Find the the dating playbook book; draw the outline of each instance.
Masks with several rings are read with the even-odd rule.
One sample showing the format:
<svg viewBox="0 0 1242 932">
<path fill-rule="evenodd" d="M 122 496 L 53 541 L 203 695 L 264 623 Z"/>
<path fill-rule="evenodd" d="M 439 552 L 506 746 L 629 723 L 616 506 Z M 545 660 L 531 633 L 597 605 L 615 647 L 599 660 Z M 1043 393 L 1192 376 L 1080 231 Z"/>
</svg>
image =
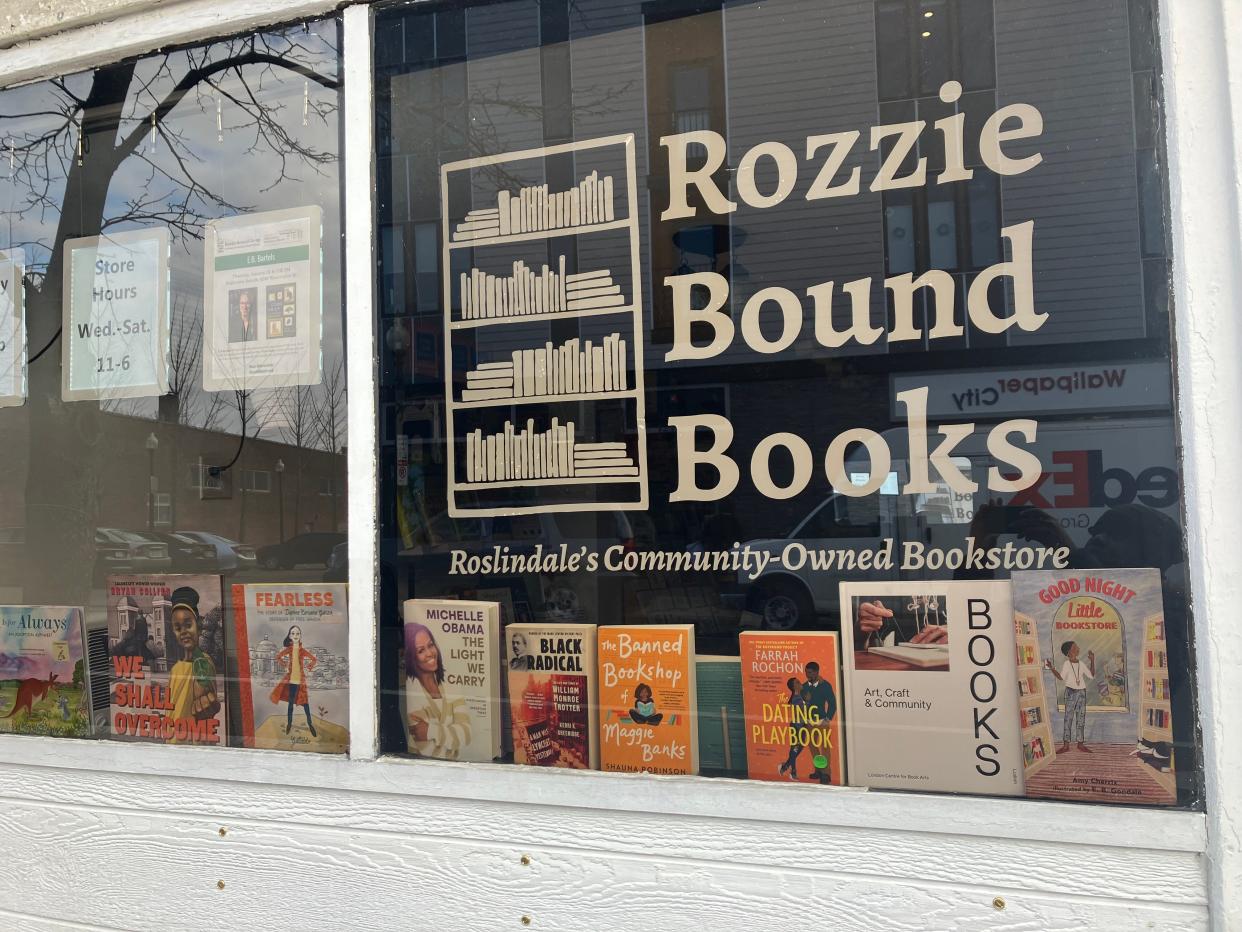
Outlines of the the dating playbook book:
<svg viewBox="0 0 1242 932">
<path fill-rule="evenodd" d="M 1020 711 L 1027 796 L 1048 798 L 1171 805 L 1176 802 L 1175 767 L 1171 730 L 1169 677 L 1160 573 L 1154 569 L 1102 569 L 1098 570 L 1020 571 L 1012 575 Z"/>
<path fill-rule="evenodd" d="M 402 704 L 408 751 L 426 757 L 455 761 L 489 762 L 501 755 L 501 735 L 500 606 L 497 602 L 413 599 L 404 602 L 404 681 Z"/>
<path fill-rule="evenodd" d="M 694 713 L 696 686 L 693 624 L 601 626 L 598 631 L 599 715 L 600 766 L 605 771 L 669 774 L 694 774 L 699 772 L 697 722 Z"/>
<path fill-rule="evenodd" d="M 84 659 L 83 613 L 81 608 L 60 606 L 0 606 L 0 732 L 68 737 L 83 737 L 91 735 L 89 674 Z"/>
<path fill-rule="evenodd" d="M 696 715 L 697 719 L 700 774 L 743 778 L 747 777 L 746 748 L 746 730 L 740 657 L 698 654 L 696 658 Z"/>
<path fill-rule="evenodd" d="M 849 783 L 855 786 L 1011 795 L 1021 795 L 1023 784 L 1011 603 L 1009 582 L 937 581 L 840 583 Z"/>
<path fill-rule="evenodd" d="M 110 710 L 112 737 L 119 740 L 222 746 L 228 744 L 224 684 L 225 642 L 221 576 L 212 575 L 109 576 L 106 596 L 111 683 Z"/>
<path fill-rule="evenodd" d="M 246 747 L 328 753 L 346 753 L 349 743 L 347 590 L 345 584 L 234 584 L 232 589 L 240 700 L 241 732 Z"/>
<path fill-rule="evenodd" d="M 750 778 L 843 785 L 843 739 L 837 634 L 829 632 L 742 631 L 738 639 L 746 728 L 746 761 Z"/>
<path fill-rule="evenodd" d="M 505 632 L 514 754 L 514 763 L 580 769 L 599 769 L 596 656 L 597 627 L 593 624 L 567 623 L 563 624 L 521 623 L 509 625 Z"/>
</svg>

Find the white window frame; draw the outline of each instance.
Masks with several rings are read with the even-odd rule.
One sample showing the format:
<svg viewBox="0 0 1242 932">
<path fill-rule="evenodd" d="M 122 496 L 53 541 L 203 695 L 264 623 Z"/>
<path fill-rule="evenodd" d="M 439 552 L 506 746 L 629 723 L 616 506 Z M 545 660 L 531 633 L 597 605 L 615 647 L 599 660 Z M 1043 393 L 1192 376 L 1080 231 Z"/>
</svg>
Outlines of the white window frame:
<svg viewBox="0 0 1242 932">
<path fill-rule="evenodd" d="M 153 525 L 157 528 L 172 528 L 172 494 L 168 492 L 152 492 L 153 498 L 153 505 L 152 509 Z"/>
<path fill-rule="evenodd" d="M 270 494 L 272 490 L 272 470 L 247 468 L 242 470 L 241 483 L 243 492 L 254 494 Z M 254 480 L 260 476 L 266 476 L 266 488 L 259 488 L 254 485 Z"/>
<path fill-rule="evenodd" d="M 281 752 L 193 748 L 0 736 L 0 763 L 197 778 L 208 771 L 228 780 L 509 803 L 556 804 L 585 808 L 781 822 L 802 821 L 813 791 L 817 826 L 882 829 L 1057 842 L 1061 825 L 1072 824 L 1080 837 L 1099 836 L 1112 846 L 1207 853 L 1211 901 L 1221 928 L 1242 928 L 1230 905 L 1242 901 L 1242 851 L 1233 839 L 1242 820 L 1242 743 L 1226 739 L 1228 723 L 1242 721 L 1242 694 L 1232 683 L 1242 665 L 1242 641 L 1233 634 L 1236 605 L 1242 602 L 1242 575 L 1233 570 L 1237 528 L 1242 527 L 1241 433 L 1237 429 L 1242 367 L 1233 349 L 1242 344 L 1242 318 L 1235 309 L 1242 292 L 1242 135 L 1234 108 L 1241 93 L 1242 45 L 1225 41 L 1242 33 L 1242 11 L 1229 0 L 1161 0 L 1159 6 L 1168 147 L 1178 403 L 1183 446 L 1189 583 L 1194 596 L 1194 625 L 1207 813 L 921 794 L 896 794 L 692 778 L 660 778 L 658 785 L 629 775 L 394 759 L 378 760 L 377 618 L 379 565 L 375 276 L 374 130 L 372 73 L 373 15 L 368 5 L 344 9 L 344 211 L 348 365 L 348 489 L 351 742 L 349 759 L 300 754 L 296 769 Z M 331 14 L 338 0 L 187 0 L 174 17 L 158 7 L 0 51 L 0 89 L 91 68 L 167 46 L 205 41 L 279 23 Z"/>
</svg>

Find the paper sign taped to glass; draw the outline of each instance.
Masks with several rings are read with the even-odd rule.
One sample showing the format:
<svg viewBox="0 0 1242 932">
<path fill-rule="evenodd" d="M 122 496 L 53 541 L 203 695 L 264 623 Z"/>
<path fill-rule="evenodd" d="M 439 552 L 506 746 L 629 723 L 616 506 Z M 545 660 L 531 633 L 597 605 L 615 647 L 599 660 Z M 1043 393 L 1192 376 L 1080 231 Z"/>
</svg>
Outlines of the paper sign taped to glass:
<svg viewBox="0 0 1242 932">
<path fill-rule="evenodd" d="M 165 226 L 67 240 L 64 245 L 62 348 L 62 397 L 65 401 L 104 400 L 161 396 L 168 392 L 169 233 Z"/>
<path fill-rule="evenodd" d="M 23 405 L 26 393 L 26 356 L 23 293 L 24 253 L 20 250 L 0 250 L 0 407 L 10 407 Z"/>
<path fill-rule="evenodd" d="M 321 208 L 311 206 L 224 218 L 207 223 L 205 238 L 204 388 L 209 391 L 245 390 L 319 384 L 321 376 Z"/>
</svg>

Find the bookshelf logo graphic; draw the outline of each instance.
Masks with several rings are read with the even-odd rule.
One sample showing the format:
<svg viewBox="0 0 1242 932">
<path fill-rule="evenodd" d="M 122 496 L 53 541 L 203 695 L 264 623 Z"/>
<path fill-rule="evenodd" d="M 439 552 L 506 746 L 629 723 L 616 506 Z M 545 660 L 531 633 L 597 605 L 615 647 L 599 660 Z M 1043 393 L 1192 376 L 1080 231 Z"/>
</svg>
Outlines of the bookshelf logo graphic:
<svg viewBox="0 0 1242 932">
<path fill-rule="evenodd" d="M 446 426 L 449 437 L 449 515 L 485 516 L 566 511 L 645 510 L 648 503 L 644 397 L 640 260 L 634 135 L 626 134 L 455 162 L 441 166 L 445 351 Z M 569 185 L 545 181 L 553 163 L 575 178 Z"/>
</svg>

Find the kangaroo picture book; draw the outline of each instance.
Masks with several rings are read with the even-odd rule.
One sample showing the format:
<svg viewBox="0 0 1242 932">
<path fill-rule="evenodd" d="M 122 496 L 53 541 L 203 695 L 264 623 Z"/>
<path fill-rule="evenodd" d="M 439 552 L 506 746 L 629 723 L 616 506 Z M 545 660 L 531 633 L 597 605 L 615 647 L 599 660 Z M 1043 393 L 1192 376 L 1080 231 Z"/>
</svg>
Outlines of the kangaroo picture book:
<svg viewBox="0 0 1242 932">
<path fill-rule="evenodd" d="M 454 761 L 490 762 L 501 755 L 500 603 L 485 601 L 411 599 L 404 602 L 404 684 L 402 700 L 408 751 L 421 756 Z"/>
<path fill-rule="evenodd" d="M 593 624 L 575 623 L 555 624 L 521 623 L 509 625 L 505 633 L 515 763 L 576 769 L 599 769 L 596 656 L 597 627 Z"/>
<path fill-rule="evenodd" d="M 344 584 L 235 584 L 232 588 L 234 630 L 239 680 L 241 734 L 246 747 L 326 753 L 346 753 L 349 743 L 347 588 Z"/>
<path fill-rule="evenodd" d="M 1007 581 L 848 582 L 840 584 L 849 784 L 862 787 L 1021 795 L 1023 778 L 1010 587 Z"/>
<path fill-rule="evenodd" d="M 609 625 L 598 629 L 599 712 L 600 764 L 604 771 L 668 774 L 694 774 L 698 772 L 697 720 L 694 714 L 696 679 L 693 625 Z"/>
<path fill-rule="evenodd" d="M 85 737 L 91 734 L 89 676 L 84 658 L 83 612 L 81 608 L 60 606 L 0 606 L 0 732 L 65 737 Z"/>
<path fill-rule="evenodd" d="M 1156 569 L 1101 569 L 1097 570 L 1021 571 L 1012 574 L 1015 628 L 1020 648 L 1016 656 L 1021 699 L 1027 796 L 1046 798 L 1171 805 L 1177 800 L 1161 575 Z"/>
<path fill-rule="evenodd" d="M 119 740 L 223 746 L 228 743 L 224 683 L 225 639 L 221 577 L 214 575 L 109 576 L 106 589 L 109 658 L 111 735 Z"/>
<path fill-rule="evenodd" d="M 837 634 L 829 632 L 742 631 L 739 637 L 739 644 L 746 731 L 746 762 L 750 778 L 841 785 L 844 778 Z"/>
</svg>

